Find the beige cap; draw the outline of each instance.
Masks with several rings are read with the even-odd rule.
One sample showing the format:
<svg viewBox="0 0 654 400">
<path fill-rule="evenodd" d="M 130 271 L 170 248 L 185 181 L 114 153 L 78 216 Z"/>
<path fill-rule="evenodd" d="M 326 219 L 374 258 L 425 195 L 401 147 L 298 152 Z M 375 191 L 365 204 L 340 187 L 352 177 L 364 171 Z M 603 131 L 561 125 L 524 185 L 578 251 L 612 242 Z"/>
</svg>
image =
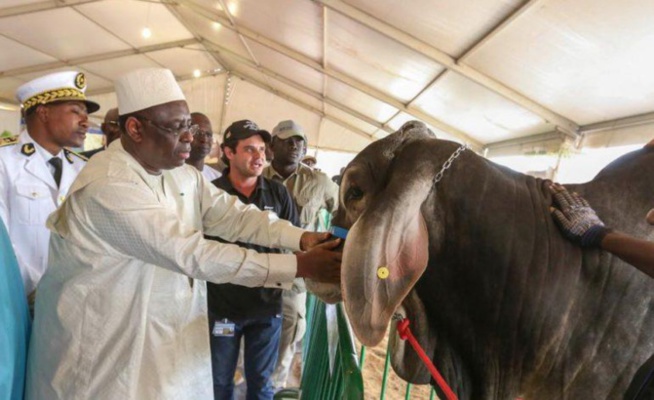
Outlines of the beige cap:
<svg viewBox="0 0 654 400">
<path fill-rule="evenodd" d="M 80 101 L 86 103 L 88 113 L 96 112 L 100 107 L 97 103 L 87 100 L 85 94 L 86 86 L 86 79 L 84 73 L 76 71 L 64 71 L 42 76 L 26 83 L 17 88 L 16 97 L 20 102 L 24 112 L 26 112 L 37 105 L 63 101 Z"/>
<path fill-rule="evenodd" d="M 186 100 L 184 95 L 181 89 L 177 83 L 173 74 L 170 70 L 161 68 L 146 68 L 132 71 L 118 77 L 114 83 L 118 102 L 119 114 L 124 115 L 149 108 L 155 106 L 175 101 Z"/>
<path fill-rule="evenodd" d="M 274 128 L 272 134 L 273 137 L 278 137 L 283 140 L 285 140 L 291 137 L 296 136 L 301 137 L 307 144 L 308 141 L 303 129 L 300 125 L 291 120 L 286 120 L 278 123 Z"/>
</svg>

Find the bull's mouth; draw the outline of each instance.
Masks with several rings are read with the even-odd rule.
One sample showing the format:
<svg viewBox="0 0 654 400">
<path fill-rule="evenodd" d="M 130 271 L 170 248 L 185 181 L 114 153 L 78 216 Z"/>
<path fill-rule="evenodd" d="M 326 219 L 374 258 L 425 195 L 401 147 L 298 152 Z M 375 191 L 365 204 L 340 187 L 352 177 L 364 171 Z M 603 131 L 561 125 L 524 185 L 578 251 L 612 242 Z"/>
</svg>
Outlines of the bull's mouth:
<svg viewBox="0 0 654 400">
<path fill-rule="evenodd" d="M 391 320 L 389 324 L 390 328 L 389 339 L 392 365 L 398 376 L 405 380 L 414 384 L 429 384 L 431 376 L 427 368 L 409 343 L 400 339 L 397 332 L 397 321 Z M 411 332 L 428 356 L 432 358 L 435 351 L 436 342 L 434 334 L 430 333 L 431 328 L 425 313 L 425 308 L 416 291 L 412 290 L 397 308 L 395 312 L 408 319 L 410 323 L 409 327 Z M 342 301 L 340 286 L 336 285 L 318 283 L 307 280 L 307 288 L 324 301 L 331 304 Z"/>
<path fill-rule="evenodd" d="M 415 384 L 429 384 L 431 377 L 429 371 L 410 344 L 406 341 L 400 339 L 397 332 L 397 321 L 391 321 L 389 339 L 391 355 L 391 363 L 397 375 L 406 381 Z M 410 323 L 409 327 L 413 335 L 428 356 L 432 359 L 435 351 L 436 344 L 435 335 L 430 334 L 430 326 L 426 316 L 425 309 L 415 290 L 411 291 L 396 310 L 397 313 L 408 319 Z"/>
<path fill-rule="evenodd" d="M 315 282 L 315 281 L 309 279 L 305 279 L 307 290 L 316 296 L 322 301 L 328 304 L 334 304 L 343 301 L 342 295 L 342 291 L 340 285 L 336 284 Z"/>
</svg>

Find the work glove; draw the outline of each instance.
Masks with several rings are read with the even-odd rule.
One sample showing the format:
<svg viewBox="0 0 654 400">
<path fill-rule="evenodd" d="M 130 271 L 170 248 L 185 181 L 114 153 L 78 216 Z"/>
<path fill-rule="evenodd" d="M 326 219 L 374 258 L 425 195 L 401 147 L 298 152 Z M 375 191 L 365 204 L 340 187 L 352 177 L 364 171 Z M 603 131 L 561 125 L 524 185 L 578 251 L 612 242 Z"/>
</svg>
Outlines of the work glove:
<svg viewBox="0 0 654 400">
<path fill-rule="evenodd" d="M 550 184 L 550 190 L 553 196 L 554 206 L 550 209 L 554 219 L 567 238 L 583 247 L 600 247 L 603 239 L 611 230 L 605 226 L 594 210 L 590 206 L 587 201 L 575 192 L 570 193 L 562 186 L 558 184 Z"/>
</svg>

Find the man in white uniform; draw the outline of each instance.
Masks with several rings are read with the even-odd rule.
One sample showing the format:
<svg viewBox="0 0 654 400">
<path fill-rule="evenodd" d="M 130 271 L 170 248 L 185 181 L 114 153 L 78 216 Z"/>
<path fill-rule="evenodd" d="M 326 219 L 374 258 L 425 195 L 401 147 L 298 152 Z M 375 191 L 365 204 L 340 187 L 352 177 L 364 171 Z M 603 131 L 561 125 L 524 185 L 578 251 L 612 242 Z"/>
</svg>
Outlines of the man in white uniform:
<svg viewBox="0 0 654 400">
<path fill-rule="evenodd" d="M 328 234 L 307 232 L 251 205 L 246 206 L 208 182 L 194 167 L 185 164 L 197 126 L 192 125 L 187 103 L 171 72 L 163 69 L 144 69 L 125 74 L 115 82 L 123 136 L 105 151 L 93 157 L 71 188 L 67 200 L 47 221 L 52 234 L 49 268 L 42 280 L 36 302 L 36 315 L 28 363 L 27 399 L 69 400 L 86 399 L 212 399 L 212 381 L 205 281 L 289 289 L 295 276 L 334 282 L 340 281 L 340 254 L 332 251 L 338 241 L 319 243 L 329 238 Z M 226 239 L 294 250 L 296 254 L 261 254 L 232 245 L 203 239 L 204 233 Z"/>
<path fill-rule="evenodd" d="M 42 275 L 47 267 L 49 232 L 45 225 L 47 217 L 61 204 L 75 178 L 86 163 L 85 159 L 64 147 L 78 147 L 82 145 L 88 128 L 88 114 L 100 109 L 96 103 L 88 101 L 85 96 L 86 83 L 83 73 L 69 71 L 47 75 L 24 84 L 17 90 L 17 97 L 22 105 L 26 127 L 17 137 L 3 139 L 0 145 L 0 215 L 6 226 L 18 260 L 26 294 L 31 297 Z"/>
</svg>

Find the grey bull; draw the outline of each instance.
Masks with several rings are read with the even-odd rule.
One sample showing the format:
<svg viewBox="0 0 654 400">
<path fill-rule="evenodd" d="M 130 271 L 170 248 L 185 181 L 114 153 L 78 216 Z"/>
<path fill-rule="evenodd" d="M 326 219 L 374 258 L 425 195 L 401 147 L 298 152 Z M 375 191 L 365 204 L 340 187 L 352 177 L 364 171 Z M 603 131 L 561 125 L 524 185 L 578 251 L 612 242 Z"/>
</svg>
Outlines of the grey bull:
<svg viewBox="0 0 654 400">
<path fill-rule="evenodd" d="M 345 169 L 340 191 L 340 207 L 333 224 L 350 229 L 344 248 L 341 288 L 309 283 L 309 289 L 328 302 L 343 300 L 357 338 L 365 345 L 377 345 L 386 333 L 394 311 L 409 316 L 414 334 L 460 399 L 621 399 L 636 370 L 654 351 L 654 280 L 609 254 L 598 250 L 583 250 L 562 237 L 550 214 L 551 196 L 544 181 L 495 164 L 469 150 L 463 151 L 436 185 L 433 180 L 446 160 L 460 147 L 455 143 L 438 139 L 420 122 L 409 122 L 397 132 L 368 146 Z M 609 165 L 588 183 L 566 186 L 587 198 L 607 225 L 639 237 L 653 239 L 653 231 L 644 219 L 654 200 L 654 150 L 642 149 L 624 156 Z M 392 337 L 393 369 L 405 380 L 415 383 L 430 383 L 430 375 L 409 346 Z M 379 268 L 388 268 L 388 276 L 384 279 Z"/>
</svg>

